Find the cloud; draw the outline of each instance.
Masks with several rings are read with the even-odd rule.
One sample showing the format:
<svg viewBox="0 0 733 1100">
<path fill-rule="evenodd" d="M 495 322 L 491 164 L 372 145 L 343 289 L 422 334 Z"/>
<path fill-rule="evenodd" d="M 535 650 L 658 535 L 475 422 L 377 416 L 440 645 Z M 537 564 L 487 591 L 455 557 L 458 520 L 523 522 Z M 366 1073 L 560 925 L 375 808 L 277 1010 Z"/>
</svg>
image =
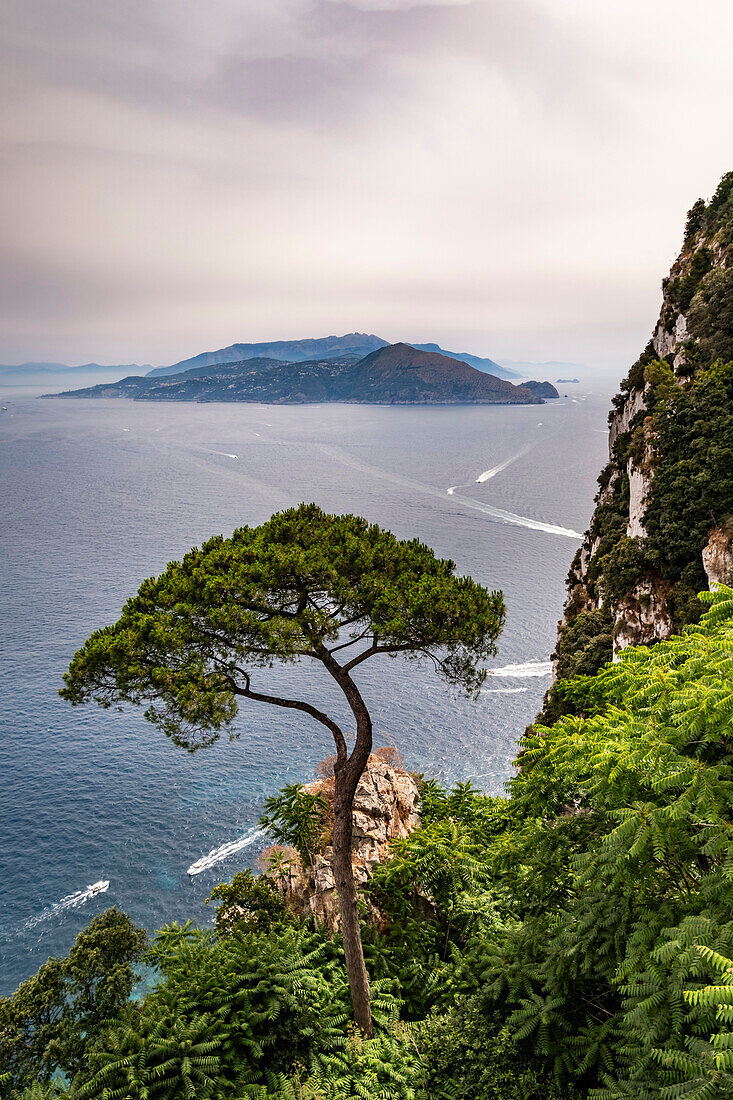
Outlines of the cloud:
<svg viewBox="0 0 733 1100">
<path fill-rule="evenodd" d="M 368 11 L 407 10 L 420 7 L 451 7 L 471 3 L 475 0 L 326 0 L 331 3 L 338 3 Z"/>
<path fill-rule="evenodd" d="M 1 16 L 0 96 L 2 278 L 13 306 L 0 323 L 0 361 L 39 359 L 168 361 L 229 342 L 359 329 L 471 347 L 494 357 L 588 360 L 623 365 L 642 347 L 655 319 L 661 281 L 679 245 L 685 210 L 727 170 L 729 56 L 733 9 L 722 0 L 694 10 L 682 0 L 592 5 L 574 0 L 277 0 L 126 0 L 6 0 Z"/>
</svg>

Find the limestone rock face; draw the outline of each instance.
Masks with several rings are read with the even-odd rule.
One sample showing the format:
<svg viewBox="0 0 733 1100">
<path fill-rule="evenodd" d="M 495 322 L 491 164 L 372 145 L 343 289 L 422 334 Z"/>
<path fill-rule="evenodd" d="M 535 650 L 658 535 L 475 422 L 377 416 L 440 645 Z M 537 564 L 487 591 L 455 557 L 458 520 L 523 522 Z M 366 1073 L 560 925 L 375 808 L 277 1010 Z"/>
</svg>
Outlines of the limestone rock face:
<svg viewBox="0 0 733 1100">
<path fill-rule="evenodd" d="M 609 426 L 609 457 L 612 458 L 614 445 L 619 437 L 629 430 L 630 425 L 637 413 L 646 408 L 646 402 L 645 398 L 646 388 L 632 390 L 629 394 L 621 409 L 616 411 L 612 414 Z"/>
<path fill-rule="evenodd" d="M 631 538 L 643 538 L 646 534 L 646 529 L 644 523 L 644 516 L 646 511 L 648 494 L 650 486 L 650 478 L 643 468 L 637 467 L 630 461 L 628 466 L 629 488 L 629 521 L 627 525 L 627 536 Z"/>
<path fill-rule="evenodd" d="M 675 359 L 674 366 L 679 366 L 676 360 L 679 355 L 681 363 L 681 353 L 677 350 L 679 346 L 687 337 L 687 318 L 682 312 L 676 316 L 673 327 L 669 328 L 669 323 L 663 315 L 660 319 L 655 330 L 653 338 L 654 349 L 659 358 L 667 359 L 671 357 Z"/>
<path fill-rule="evenodd" d="M 727 529 L 719 527 L 713 528 L 710 533 L 708 541 L 702 552 L 703 565 L 710 588 L 719 583 L 733 585 L 733 524 L 729 524 Z"/>
<path fill-rule="evenodd" d="M 633 456 L 629 458 L 627 464 L 627 474 L 629 481 L 629 518 L 627 526 L 627 538 L 645 538 L 647 534 L 645 523 L 645 518 L 654 471 L 654 434 L 651 417 L 647 417 L 643 423 L 644 443 L 642 455 L 638 465 Z"/>
<path fill-rule="evenodd" d="M 614 639 L 613 656 L 616 661 L 622 650 L 632 645 L 644 645 L 655 641 L 668 639 L 674 631 L 668 608 L 668 598 L 669 584 L 655 579 L 646 579 L 639 582 L 629 594 L 619 602 L 614 611 Z"/>
<path fill-rule="evenodd" d="M 354 801 L 352 851 L 352 865 L 357 886 L 368 882 L 377 863 L 389 857 L 389 842 L 397 838 L 405 837 L 420 824 L 418 786 L 412 775 L 372 754 L 357 787 Z M 302 913 L 310 912 L 332 932 L 339 926 L 338 902 L 333 871 L 333 848 L 327 845 L 310 868 L 303 868 L 297 853 L 289 850 L 290 873 L 286 875 L 270 876 L 289 904 Z M 322 794 L 330 805 L 332 801 L 333 779 L 325 779 L 306 785 L 303 789 L 312 794 Z"/>
</svg>

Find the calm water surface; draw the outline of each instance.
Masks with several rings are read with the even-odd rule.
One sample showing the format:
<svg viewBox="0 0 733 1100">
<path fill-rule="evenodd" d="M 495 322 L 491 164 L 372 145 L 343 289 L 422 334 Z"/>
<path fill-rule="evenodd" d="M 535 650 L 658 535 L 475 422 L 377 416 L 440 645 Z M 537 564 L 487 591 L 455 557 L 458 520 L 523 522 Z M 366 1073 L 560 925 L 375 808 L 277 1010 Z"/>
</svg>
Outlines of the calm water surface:
<svg viewBox="0 0 733 1100">
<path fill-rule="evenodd" d="M 0 636 L 0 992 L 8 992 L 51 954 L 65 953 L 79 929 L 99 910 L 116 903 L 151 931 L 172 919 L 211 920 L 204 902 L 214 884 L 254 862 L 265 841 L 259 837 L 193 879 L 185 871 L 195 859 L 227 843 L 251 837 L 265 797 L 287 782 L 304 781 L 332 747 L 321 727 L 305 718 L 251 703 L 239 712 L 239 739 L 190 755 L 172 745 L 132 707 L 121 713 L 68 706 L 56 694 L 69 659 L 93 629 L 117 619 L 122 602 L 146 578 L 211 534 L 262 522 L 274 511 L 311 499 L 331 512 L 357 512 L 405 537 L 419 537 L 480 582 L 504 591 L 509 616 L 491 678 L 478 702 L 456 700 L 428 669 L 388 659 L 359 669 L 359 679 L 375 718 L 376 743 L 397 743 L 408 765 L 449 782 L 467 778 L 497 793 L 512 771 L 515 741 L 537 710 L 545 689 L 566 572 L 591 512 L 597 474 L 605 462 L 608 395 L 573 385 L 571 395 L 547 406 L 396 408 L 334 405 L 303 407 L 3 398 L 8 410 L 0 414 L 2 488 Z M 265 685 L 340 706 L 329 685 L 314 681 L 311 669 L 298 667 L 270 672 Z M 109 893 L 85 899 L 84 887 L 109 878 Z"/>
</svg>

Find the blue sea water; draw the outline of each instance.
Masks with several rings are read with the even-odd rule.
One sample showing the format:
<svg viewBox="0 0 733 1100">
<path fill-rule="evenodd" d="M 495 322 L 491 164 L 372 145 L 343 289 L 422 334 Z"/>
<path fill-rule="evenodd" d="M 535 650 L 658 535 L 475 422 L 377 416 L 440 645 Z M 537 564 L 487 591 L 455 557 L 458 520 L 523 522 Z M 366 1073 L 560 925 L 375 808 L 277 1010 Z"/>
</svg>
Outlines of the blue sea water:
<svg viewBox="0 0 733 1100">
<path fill-rule="evenodd" d="M 70 707 L 56 695 L 69 659 L 93 629 L 116 620 L 124 600 L 146 578 L 211 534 L 264 521 L 273 511 L 311 499 L 332 512 L 357 512 L 405 537 L 419 537 L 476 579 L 504 592 L 509 614 L 492 675 L 478 701 L 456 700 L 428 668 L 387 659 L 362 666 L 358 677 L 374 715 L 377 744 L 397 743 L 408 765 L 449 782 L 467 778 L 497 793 L 511 773 L 516 741 L 536 712 L 550 680 L 549 665 L 568 567 L 590 515 L 598 473 L 605 462 L 608 394 L 573 385 L 571 395 L 539 407 L 273 406 L 4 398 L 8 411 L 0 413 L 0 470 L 2 474 L 0 633 L 0 994 L 9 992 L 52 954 L 66 953 L 79 929 L 96 913 L 114 903 L 151 931 L 172 919 L 211 920 L 205 901 L 215 883 L 254 863 L 266 840 L 254 835 L 263 799 L 285 783 L 305 780 L 332 749 L 324 730 L 306 717 L 255 704 L 240 709 L 238 738 L 191 755 L 172 745 L 132 707 L 121 711 Z M 262 673 L 262 685 L 341 707 L 330 685 L 314 678 L 312 668 L 298 666 Z M 244 843 L 195 878 L 186 874 L 192 861 L 236 840 Z M 108 878 L 109 892 L 88 897 L 87 885 Z"/>
</svg>

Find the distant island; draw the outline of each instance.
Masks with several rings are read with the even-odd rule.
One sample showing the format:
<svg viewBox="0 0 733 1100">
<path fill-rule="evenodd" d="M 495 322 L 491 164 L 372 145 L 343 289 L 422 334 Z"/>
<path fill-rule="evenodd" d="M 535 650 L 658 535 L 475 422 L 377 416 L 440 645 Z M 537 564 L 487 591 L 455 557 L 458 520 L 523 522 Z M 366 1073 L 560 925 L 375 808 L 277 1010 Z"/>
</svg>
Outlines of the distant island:
<svg viewBox="0 0 733 1100">
<path fill-rule="evenodd" d="M 575 378 L 566 378 L 568 379 L 561 378 L 556 379 L 557 384 L 579 384 L 579 379 Z"/>
<path fill-rule="evenodd" d="M 152 372 L 146 376 L 130 376 L 113 383 L 106 383 L 49 396 L 92 398 L 122 397 L 137 400 L 217 401 L 292 404 L 335 402 L 390 404 L 442 404 L 447 403 L 542 404 L 545 398 L 559 396 L 552 384 L 534 382 L 518 385 L 486 373 L 452 357 L 400 343 L 380 347 L 364 356 L 338 355 L 295 362 L 266 357 L 248 358 L 235 362 L 207 363 L 173 374 Z"/>
<path fill-rule="evenodd" d="M 212 351 L 203 352 L 171 365 L 153 367 L 149 364 L 142 366 L 138 364 L 109 365 L 90 362 L 76 367 L 54 362 L 26 362 L 19 365 L 0 365 L 0 386 L 31 384 L 55 383 L 67 376 L 87 385 L 113 381 L 132 376 L 161 377 L 184 373 L 192 369 L 265 358 L 285 362 L 302 362 L 341 357 L 363 358 L 373 351 L 389 346 L 391 342 L 373 334 L 354 332 L 339 336 L 253 343 L 237 343 Z M 489 358 L 462 352 L 449 351 L 434 343 L 419 344 L 403 341 L 418 350 L 436 353 L 464 362 L 480 371 L 502 378 L 515 380 L 535 371 L 518 372 Z"/>
<path fill-rule="evenodd" d="M 556 388 L 548 381 L 538 381 L 533 380 L 522 383 L 520 388 L 525 388 L 530 390 L 534 396 L 544 399 L 555 399 L 559 398 L 559 394 Z"/>
</svg>

